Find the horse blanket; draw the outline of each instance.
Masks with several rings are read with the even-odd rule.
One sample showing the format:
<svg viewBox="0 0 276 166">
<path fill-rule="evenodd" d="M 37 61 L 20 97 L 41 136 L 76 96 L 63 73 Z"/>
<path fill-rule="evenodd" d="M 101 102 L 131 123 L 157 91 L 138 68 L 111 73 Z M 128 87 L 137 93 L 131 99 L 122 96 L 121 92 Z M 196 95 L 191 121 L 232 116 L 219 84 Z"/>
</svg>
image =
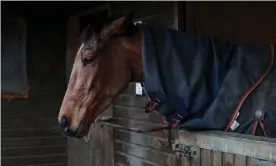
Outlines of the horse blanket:
<svg viewBox="0 0 276 166">
<path fill-rule="evenodd" d="M 193 131 L 198 130 L 220 130 L 255 135 L 258 130 L 261 136 L 276 137 L 276 64 L 274 56 L 274 45 L 246 43 L 232 40 L 227 40 L 210 37 L 196 35 L 154 25 L 137 24 L 142 34 L 142 60 L 144 87 L 150 99 L 149 103 L 146 107 L 146 112 L 150 112 L 154 110 L 165 117 L 171 127 L 178 127 Z"/>
</svg>

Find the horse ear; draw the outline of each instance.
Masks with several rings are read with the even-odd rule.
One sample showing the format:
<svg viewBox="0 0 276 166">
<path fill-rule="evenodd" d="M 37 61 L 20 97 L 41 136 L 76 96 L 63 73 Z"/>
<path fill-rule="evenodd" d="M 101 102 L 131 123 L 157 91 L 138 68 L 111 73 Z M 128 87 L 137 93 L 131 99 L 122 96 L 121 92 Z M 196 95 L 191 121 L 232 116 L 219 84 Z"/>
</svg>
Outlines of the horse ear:
<svg viewBox="0 0 276 166">
<path fill-rule="evenodd" d="M 127 25 L 131 22 L 132 22 L 134 14 L 133 10 L 132 12 L 131 12 L 127 15 L 122 16 L 115 20 L 111 23 L 110 30 L 117 31 L 122 30 L 125 28 L 123 27 Z"/>
</svg>

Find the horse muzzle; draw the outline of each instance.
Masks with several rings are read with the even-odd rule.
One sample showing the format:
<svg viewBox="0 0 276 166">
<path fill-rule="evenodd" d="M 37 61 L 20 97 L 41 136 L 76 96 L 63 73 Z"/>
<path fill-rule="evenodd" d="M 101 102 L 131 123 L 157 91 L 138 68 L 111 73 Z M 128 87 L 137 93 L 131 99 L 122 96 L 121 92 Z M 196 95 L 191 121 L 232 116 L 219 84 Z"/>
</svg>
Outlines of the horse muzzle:
<svg viewBox="0 0 276 166">
<path fill-rule="evenodd" d="M 85 136 L 84 133 L 85 124 L 84 126 L 84 120 L 81 120 L 78 125 L 77 130 L 72 130 L 70 127 L 70 121 L 66 116 L 62 116 L 62 117 L 59 122 L 61 130 L 66 136 L 71 137 L 77 138 L 81 138 Z"/>
</svg>

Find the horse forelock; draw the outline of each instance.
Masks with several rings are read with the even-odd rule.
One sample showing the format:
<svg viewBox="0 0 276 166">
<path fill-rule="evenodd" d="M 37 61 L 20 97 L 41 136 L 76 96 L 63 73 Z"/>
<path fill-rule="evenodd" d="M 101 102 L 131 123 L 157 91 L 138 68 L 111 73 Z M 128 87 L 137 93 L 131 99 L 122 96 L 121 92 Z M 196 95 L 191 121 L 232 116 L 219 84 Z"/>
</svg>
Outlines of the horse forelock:
<svg viewBox="0 0 276 166">
<path fill-rule="evenodd" d="M 110 23 L 116 19 L 117 19 L 117 17 L 111 18 L 113 17 L 108 17 L 104 18 L 99 18 L 93 22 L 89 23 L 84 29 L 81 34 L 81 42 L 83 43 L 87 42 L 91 39 L 93 35 L 99 35 L 104 28 L 108 23 Z"/>
<path fill-rule="evenodd" d="M 93 36 L 100 36 L 102 32 L 105 32 L 104 35 L 108 35 L 108 27 L 107 25 L 112 22 L 121 17 L 122 17 L 122 15 L 118 15 L 118 16 L 102 18 L 99 18 L 93 22 L 92 22 L 85 27 L 81 34 L 80 39 L 81 43 L 87 43 L 91 40 Z M 130 21 L 132 20 L 127 20 L 126 24 L 124 26 L 125 34 L 128 36 L 133 36 L 138 33 L 138 28 Z"/>
</svg>

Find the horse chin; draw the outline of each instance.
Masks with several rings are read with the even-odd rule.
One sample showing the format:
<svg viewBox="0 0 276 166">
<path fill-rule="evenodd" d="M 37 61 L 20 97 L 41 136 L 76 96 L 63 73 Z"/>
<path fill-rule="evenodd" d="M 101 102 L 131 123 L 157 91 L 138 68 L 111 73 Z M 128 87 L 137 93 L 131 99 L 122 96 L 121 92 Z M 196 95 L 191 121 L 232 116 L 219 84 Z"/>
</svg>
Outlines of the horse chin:
<svg viewBox="0 0 276 166">
<path fill-rule="evenodd" d="M 73 138 L 75 138 L 80 139 L 88 136 L 89 134 L 89 132 L 87 131 L 80 131 L 82 132 L 78 132 L 75 136 L 70 136 Z"/>
<path fill-rule="evenodd" d="M 80 127 L 77 132 L 75 136 L 75 138 L 80 139 L 89 135 L 89 127 L 88 127 L 85 125 L 84 125 Z"/>
<path fill-rule="evenodd" d="M 89 127 L 83 123 L 81 123 L 77 130 L 73 131 L 69 129 L 65 132 L 64 132 L 67 137 L 80 139 L 88 135 L 89 135 Z"/>
</svg>

